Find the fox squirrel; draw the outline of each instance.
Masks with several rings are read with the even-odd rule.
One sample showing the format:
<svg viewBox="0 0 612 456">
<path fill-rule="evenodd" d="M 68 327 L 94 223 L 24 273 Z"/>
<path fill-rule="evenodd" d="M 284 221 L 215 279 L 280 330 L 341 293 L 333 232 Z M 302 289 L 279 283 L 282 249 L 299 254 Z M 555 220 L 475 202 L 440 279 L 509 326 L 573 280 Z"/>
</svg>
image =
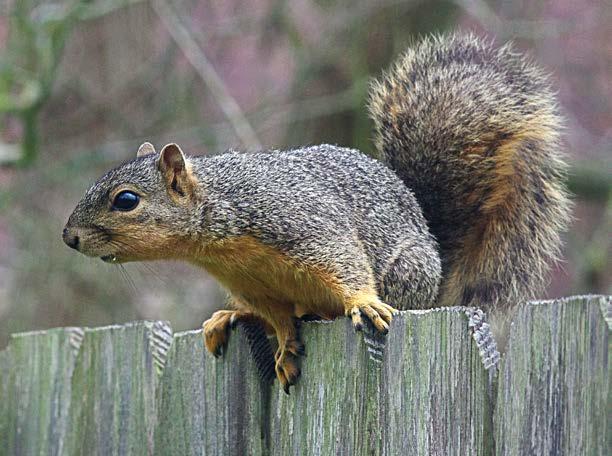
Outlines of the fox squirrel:
<svg viewBox="0 0 612 456">
<path fill-rule="evenodd" d="M 330 145 L 245 154 L 232 152 L 210 157 L 189 157 L 175 144 L 168 144 L 158 154 L 150 143 L 143 143 L 134 159 L 108 172 L 89 189 L 70 217 L 62 235 L 65 243 L 82 253 L 111 263 L 163 259 L 182 259 L 207 270 L 230 292 L 230 310 L 219 310 L 203 325 L 206 348 L 218 356 L 227 340 L 229 327 L 241 320 L 259 324 L 277 337 L 276 374 L 286 392 L 299 376 L 298 358 L 305 353 L 296 328 L 296 316 L 315 315 L 326 320 L 347 314 L 358 331 L 368 319 L 377 331 L 387 332 L 396 309 L 419 309 L 450 305 L 477 306 L 489 312 L 506 311 L 540 291 L 549 261 L 558 255 L 561 232 L 568 222 L 569 204 L 563 182 L 565 170 L 559 140 L 560 121 L 554 97 L 543 72 L 507 45 L 497 48 L 472 35 L 454 34 L 424 39 L 402 56 L 387 75 L 372 86 L 369 108 L 375 124 L 377 147 L 382 160 L 375 160 L 358 151 Z"/>
</svg>

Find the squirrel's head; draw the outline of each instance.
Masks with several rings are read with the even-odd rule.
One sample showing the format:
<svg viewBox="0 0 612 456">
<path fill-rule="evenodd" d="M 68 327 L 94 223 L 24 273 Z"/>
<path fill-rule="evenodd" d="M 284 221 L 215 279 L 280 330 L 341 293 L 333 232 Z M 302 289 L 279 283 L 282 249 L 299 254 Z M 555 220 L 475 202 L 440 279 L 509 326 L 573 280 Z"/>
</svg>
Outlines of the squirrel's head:
<svg viewBox="0 0 612 456">
<path fill-rule="evenodd" d="M 191 164 L 176 144 L 167 144 L 158 155 L 151 143 L 144 143 L 139 148 L 137 158 L 111 170 L 90 187 L 69 218 L 63 232 L 63 240 L 69 246 L 88 256 L 98 257 L 109 263 L 173 258 L 186 245 L 184 240 L 189 234 L 189 228 L 194 226 L 188 222 L 193 219 L 198 200 L 197 189 L 197 180 L 191 169 Z"/>
</svg>

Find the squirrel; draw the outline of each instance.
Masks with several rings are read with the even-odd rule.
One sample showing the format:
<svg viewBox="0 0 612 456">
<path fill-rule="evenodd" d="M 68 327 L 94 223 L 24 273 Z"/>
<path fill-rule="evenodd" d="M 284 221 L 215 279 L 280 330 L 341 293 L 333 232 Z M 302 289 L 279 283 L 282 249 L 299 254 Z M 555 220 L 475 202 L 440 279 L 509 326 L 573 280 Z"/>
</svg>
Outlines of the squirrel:
<svg viewBox="0 0 612 456">
<path fill-rule="evenodd" d="M 549 263 L 559 256 L 560 234 L 568 224 L 570 204 L 563 180 L 566 172 L 560 141 L 561 119 L 546 74 L 507 44 L 498 48 L 474 35 L 456 33 L 425 38 L 401 56 L 389 72 L 371 86 L 369 109 L 374 122 L 379 161 L 353 149 L 329 145 L 248 153 L 228 152 L 214 156 L 186 156 L 177 144 L 167 144 L 158 154 L 150 143 L 143 143 L 134 159 L 108 172 L 85 193 L 63 230 L 63 242 L 82 253 L 112 263 L 164 259 L 182 259 L 206 270 L 229 291 L 230 309 L 217 311 L 202 326 L 208 351 L 219 356 L 236 321 L 252 322 L 276 337 L 275 372 L 286 393 L 300 376 L 299 361 L 305 350 L 298 334 L 296 319 L 307 314 L 329 320 L 346 314 L 358 331 L 369 321 L 375 330 L 386 333 L 397 310 L 430 308 L 440 306 L 477 306 L 490 313 L 505 313 L 542 290 Z"/>
</svg>

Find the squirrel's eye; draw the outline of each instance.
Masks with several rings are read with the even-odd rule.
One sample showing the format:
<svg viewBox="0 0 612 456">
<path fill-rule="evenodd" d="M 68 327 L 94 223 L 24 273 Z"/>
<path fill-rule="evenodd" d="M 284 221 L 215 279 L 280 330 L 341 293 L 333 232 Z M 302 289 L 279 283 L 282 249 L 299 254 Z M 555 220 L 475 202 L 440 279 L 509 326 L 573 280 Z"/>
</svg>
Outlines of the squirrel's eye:
<svg viewBox="0 0 612 456">
<path fill-rule="evenodd" d="M 140 197 L 133 192 L 129 191 L 122 191 L 116 195 L 113 201 L 112 205 L 112 209 L 122 211 L 129 211 L 134 209 L 138 205 Z"/>
</svg>

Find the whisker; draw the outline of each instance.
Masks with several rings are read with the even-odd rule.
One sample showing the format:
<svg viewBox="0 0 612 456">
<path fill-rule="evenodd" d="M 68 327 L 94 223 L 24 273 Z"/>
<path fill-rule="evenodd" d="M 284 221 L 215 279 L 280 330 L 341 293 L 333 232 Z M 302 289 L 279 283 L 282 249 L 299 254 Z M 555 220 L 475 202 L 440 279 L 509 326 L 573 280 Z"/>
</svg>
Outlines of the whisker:
<svg viewBox="0 0 612 456">
<path fill-rule="evenodd" d="M 124 266 L 120 264 L 117 265 L 122 276 L 125 280 L 129 287 L 131 291 L 134 295 L 138 294 L 138 289 L 134 281 Z"/>
<path fill-rule="evenodd" d="M 150 280 L 151 274 L 158 281 L 168 286 L 169 283 L 167 278 L 160 275 L 159 271 L 154 268 L 149 264 L 145 262 L 138 262 L 136 265 L 139 270 L 139 275 L 142 277 L 146 277 L 146 280 Z M 134 247 L 120 239 L 114 238 L 108 243 L 111 247 L 120 248 L 123 252 L 128 253 L 134 252 Z M 122 270 L 122 275 L 132 284 L 134 284 L 134 280 L 129 275 L 123 265 L 119 265 Z M 146 269 L 146 273 L 142 273 L 142 269 Z M 136 290 L 136 286 L 132 287 Z"/>
<path fill-rule="evenodd" d="M 167 286 L 171 284 L 167 276 L 163 274 L 150 263 L 144 262 L 140 262 L 135 265 L 141 270 L 141 275 L 145 276 L 149 280 L 151 279 L 151 275 L 155 280 L 155 281 L 159 282 Z M 142 271 L 144 268 L 144 272 Z"/>
</svg>

